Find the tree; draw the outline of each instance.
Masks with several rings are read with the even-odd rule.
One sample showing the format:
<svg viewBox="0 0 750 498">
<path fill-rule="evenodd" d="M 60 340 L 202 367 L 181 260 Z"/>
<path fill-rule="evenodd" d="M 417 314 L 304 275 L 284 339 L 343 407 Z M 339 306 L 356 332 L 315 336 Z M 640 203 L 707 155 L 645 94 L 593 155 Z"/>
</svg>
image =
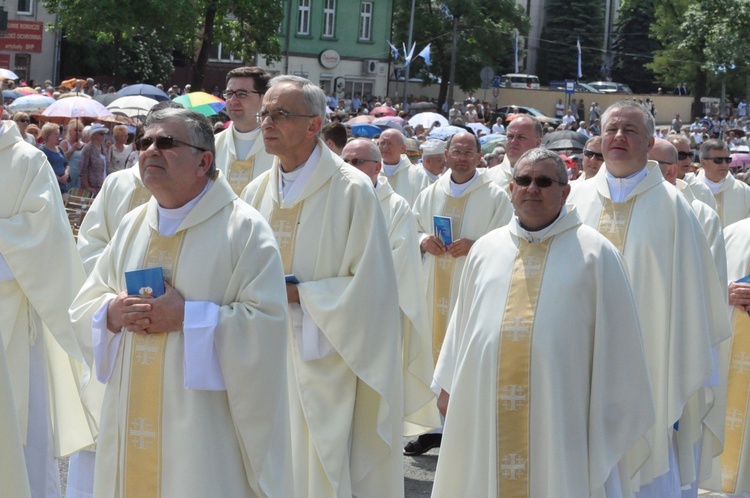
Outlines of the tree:
<svg viewBox="0 0 750 498">
<path fill-rule="evenodd" d="M 421 74 L 426 85 L 440 81 L 439 106 L 446 100 L 451 66 L 451 40 L 454 18 L 457 22 L 458 35 L 456 55 L 455 82 L 462 90 L 469 92 L 479 88 L 481 84 L 479 73 L 484 66 L 494 67 L 499 75 L 513 67 L 513 38 L 516 28 L 523 34 L 528 33 L 529 21 L 522 9 L 512 0 L 447 0 L 440 3 L 428 0 L 416 0 L 415 5 L 414 30 L 418 51 L 430 42 L 432 66 L 427 68 L 421 58 L 413 62 L 411 68 L 411 74 Z M 395 46 L 407 41 L 412 0 L 394 0 L 394 7 L 392 36 Z"/>
<path fill-rule="evenodd" d="M 537 74 L 544 85 L 554 80 L 577 79 L 577 64 L 578 58 L 577 41 L 580 36 L 582 71 L 583 79 L 598 79 L 600 68 L 603 62 L 603 51 L 604 3 L 600 0 L 578 0 L 574 2 L 567 0 L 547 0 L 545 10 L 545 21 L 539 45 L 539 54 L 537 66 Z"/>
<path fill-rule="evenodd" d="M 655 81 L 655 75 L 648 64 L 653 62 L 654 53 L 661 49 L 661 45 L 655 37 L 650 35 L 650 27 L 655 22 L 656 10 L 653 0 L 624 0 L 619 9 L 619 17 L 615 32 L 615 40 L 613 44 L 614 58 L 611 74 L 614 81 L 627 83 L 637 93 L 648 93 L 655 92 L 659 86 Z"/>
</svg>

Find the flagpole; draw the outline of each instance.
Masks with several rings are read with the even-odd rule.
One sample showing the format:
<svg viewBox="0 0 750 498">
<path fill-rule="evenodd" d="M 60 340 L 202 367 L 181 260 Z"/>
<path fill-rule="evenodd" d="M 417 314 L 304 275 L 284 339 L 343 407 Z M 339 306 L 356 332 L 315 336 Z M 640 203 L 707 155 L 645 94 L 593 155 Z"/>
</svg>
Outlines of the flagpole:
<svg viewBox="0 0 750 498">
<path fill-rule="evenodd" d="M 412 0 L 411 12 L 410 21 L 408 41 L 408 46 L 412 51 L 413 37 L 414 18 L 415 10 L 415 0 Z M 404 78 L 403 104 L 406 104 L 407 102 L 408 93 L 407 92 L 410 68 L 410 60 L 409 63 L 405 68 Z M 408 54 L 404 54 L 406 58 Z M 402 109 L 406 106 L 402 105 Z"/>
</svg>

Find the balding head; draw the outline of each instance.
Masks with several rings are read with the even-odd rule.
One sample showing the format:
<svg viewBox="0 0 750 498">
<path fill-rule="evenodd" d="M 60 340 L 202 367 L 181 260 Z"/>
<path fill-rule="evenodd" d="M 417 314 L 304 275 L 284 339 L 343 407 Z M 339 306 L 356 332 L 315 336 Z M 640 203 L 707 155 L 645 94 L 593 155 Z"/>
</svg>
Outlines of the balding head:
<svg viewBox="0 0 750 498">
<path fill-rule="evenodd" d="M 507 128 L 506 141 L 506 155 L 512 167 L 524 152 L 540 146 L 543 132 L 541 124 L 535 117 L 523 115 L 513 119 Z"/>
<path fill-rule="evenodd" d="M 391 128 L 384 131 L 380 136 L 378 146 L 382 155 L 384 164 L 394 165 L 399 163 L 402 154 L 406 153 L 406 142 L 405 137 L 400 131 Z"/>
<path fill-rule="evenodd" d="M 668 182 L 674 185 L 676 182 L 677 173 L 678 151 L 674 145 L 665 139 L 656 138 L 652 147 L 648 154 L 648 160 L 657 161 L 664 177 Z"/>
</svg>

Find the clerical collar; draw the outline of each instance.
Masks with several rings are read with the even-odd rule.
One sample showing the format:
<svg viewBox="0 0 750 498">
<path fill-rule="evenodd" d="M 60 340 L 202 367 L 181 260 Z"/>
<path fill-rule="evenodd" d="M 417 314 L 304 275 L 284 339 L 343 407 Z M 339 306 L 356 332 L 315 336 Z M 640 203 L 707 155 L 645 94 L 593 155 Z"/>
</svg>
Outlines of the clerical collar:
<svg viewBox="0 0 750 498">
<path fill-rule="evenodd" d="M 524 238 L 528 243 L 538 243 L 545 239 L 546 236 L 561 219 L 568 213 L 567 209 L 567 205 L 563 205 L 558 217 L 548 226 L 538 231 L 528 231 L 521 225 L 520 221 L 515 214 L 513 220 L 518 228 L 518 235 Z"/>
<path fill-rule="evenodd" d="M 427 169 L 422 166 L 422 168 L 426 175 L 427 175 L 431 182 L 433 182 L 437 181 L 440 177 L 440 175 L 436 175 L 432 173 Z"/>
<path fill-rule="evenodd" d="M 705 176 L 701 176 L 701 177 L 705 183 L 709 188 L 714 195 L 720 192 L 721 189 L 726 180 L 726 177 L 719 182 L 714 182 L 709 179 Z"/>
<path fill-rule="evenodd" d="M 205 195 L 214 183 L 214 180 L 209 180 L 201 193 L 192 200 L 179 208 L 171 209 L 164 208 L 157 204 L 158 216 L 158 230 L 160 235 L 165 236 L 174 236 L 178 227 L 204 195 Z"/>
<path fill-rule="evenodd" d="M 478 171 L 475 170 L 475 172 L 472 178 L 466 182 L 462 184 L 456 184 L 450 177 L 449 180 L 450 184 L 451 196 L 456 197 L 461 197 L 471 184 L 475 181 L 478 176 Z"/>
<path fill-rule="evenodd" d="M 301 193 L 314 171 L 316 166 L 320 160 L 322 152 L 320 147 L 317 145 L 306 161 L 292 171 L 287 173 L 282 170 L 280 164 L 278 165 L 279 177 L 279 184 L 278 186 L 280 199 L 285 202 L 293 202 Z"/>
<path fill-rule="evenodd" d="M 232 125 L 232 134 L 234 141 L 235 155 L 242 160 L 246 160 L 255 143 L 255 142 L 258 137 L 259 127 L 256 128 L 248 132 L 240 132 Z"/>
<path fill-rule="evenodd" d="M 400 160 L 397 164 L 393 165 L 387 164 L 383 161 L 383 171 L 386 177 L 394 176 L 393 175 L 399 166 L 400 164 Z"/>
<path fill-rule="evenodd" d="M 606 176 L 612 202 L 620 203 L 625 201 L 628 196 L 643 179 L 648 175 L 649 171 L 647 166 L 644 166 L 644 168 L 629 176 L 624 178 L 619 178 L 615 177 L 608 171 L 606 171 Z"/>
</svg>

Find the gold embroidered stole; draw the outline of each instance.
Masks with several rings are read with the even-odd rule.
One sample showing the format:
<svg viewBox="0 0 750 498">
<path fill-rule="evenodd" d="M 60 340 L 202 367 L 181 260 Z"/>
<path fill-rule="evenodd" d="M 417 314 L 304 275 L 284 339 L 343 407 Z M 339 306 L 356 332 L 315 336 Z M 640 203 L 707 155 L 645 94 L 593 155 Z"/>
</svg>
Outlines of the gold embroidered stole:
<svg viewBox="0 0 750 498">
<path fill-rule="evenodd" d="M 451 311 L 451 291 L 455 258 L 447 252 L 435 257 L 433 274 L 433 359 L 436 364 L 444 340 Z M 461 226 L 467 201 L 469 194 L 458 197 L 448 196 L 444 208 L 443 215 L 452 218 L 452 228 L 453 240 L 460 238 Z"/>
<path fill-rule="evenodd" d="M 635 196 L 623 203 L 614 203 L 609 199 L 605 197 L 597 230 L 623 253 L 630 220 L 632 213 L 632 208 L 635 200 Z"/>
<path fill-rule="evenodd" d="M 162 422 L 161 417 L 165 353 L 168 333 L 150 334 L 131 334 L 132 340 L 129 362 L 130 366 L 130 374 L 128 382 L 127 437 L 125 446 L 124 489 L 123 496 L 127 498 L 158 497 L 161 492 L 161 450 Z M 143 262 L 142 268 L 162 267 L 165 280 L 171 283 L 183 244 L 185 231 L 177 235 L 170 237 L 152 233 Z"/>
<path fill-rule="evenodd" d="M 231 163 L 227 175 L 227 180 L 235 193 L 239 196 L 245 187 L 252 181 L 255 162 L 255 158 L 254 156 L 245 161 L 235 160 Z"/>
<path fill-rule="evenodd" d="M 721 458 L 722 492 L 732 494 L 737 493 L 736 487 L 739 468 L 742 457 L 742 447 L 748 422 L 748 403 L 750 399 L 750 316 L 745 312 L 735 309 L 732 340 L 730 350 L 730 366 L 728 378 L 728 387 L 726 407 L 724 451 Z"/>
<path fill-rule="evenodd" d="M 138 207 L 144 204 L 150 200 L 151 196 L 151 192 L 139 181 L 138 181 L 132 195 L 131 200 L 129 204 L 128 211 L 129 212 Z"/>
<path fill-rule="evenodd" d="M 531 339 L 539 294 L 551 238 L 540 243 L 531 244 L 522 239 L 515 261 L 501 327 L 497 379 L 496 408 L 498 477 L 498 497 L 524 498 L 530 495 L 529 484 L 530 444 L 529 439 L 530 409 Z"/>
<path fill-rule="evenodd" d="M 717 213 L 719 216 L 722 222 L 722 226 L 724 227 L 725 225 L 724 221 L 723 208 L 723 203 L 724 191 L 718 193 L 714 196 L 717 206 Z"/>
<path fill-rule="evenodd" d="M 291 208 L 287 209 L 276 206 L 271 213 L 269 224 L 271 227 L 277 242 L 282 258 L 284 269 L 286 275 L 292 274 L 292 269 L 296 239 L 302 207 L 304 201 L 301 201 Z"/>
</svg>

